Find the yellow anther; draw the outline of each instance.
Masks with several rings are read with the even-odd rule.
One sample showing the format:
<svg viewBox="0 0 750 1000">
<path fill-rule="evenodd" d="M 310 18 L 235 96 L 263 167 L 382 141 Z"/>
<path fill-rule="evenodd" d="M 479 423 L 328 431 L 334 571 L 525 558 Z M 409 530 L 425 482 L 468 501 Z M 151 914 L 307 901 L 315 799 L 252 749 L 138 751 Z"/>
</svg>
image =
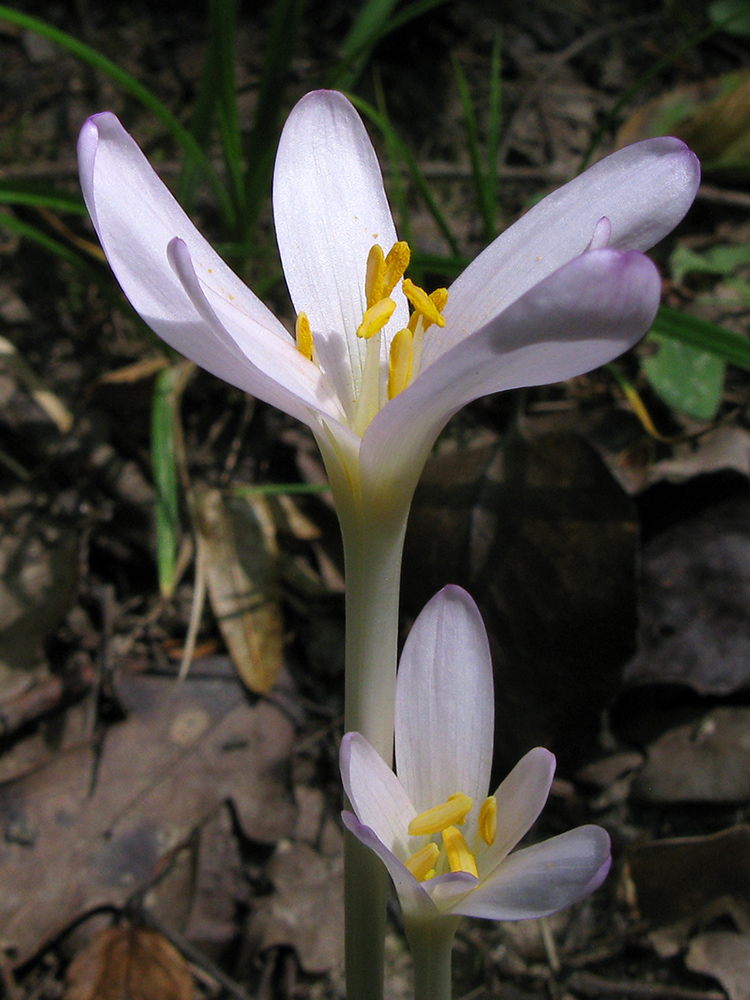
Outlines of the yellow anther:
<svg viewBox="0 0 750 1000">
<path fill-rule="evenodd" d="M 417 312 L 422 316 L 425 321 L 425 328 L 434 323 L 441 327 L 445 326 L 445 320 L 430 296 L 409 279 L 404 279 L 402 286 L 402 290 Z"/>
<path fill-rule="evenodd" d="M 402 329 L 394 337 L 391 343 L 389 361 L 388 398 L 392 399 L 402 391 L 410 382 L 412 370 L 412 351 L 413 333 L 408 329 Z"/>
<path fill-rule="evenodd" d="M 440 851 L 437 845 L 431 842 L 426 845 L 409 858 L 405 863 L 405 867 L 411 872 L 418 881 L 423 881 L 434 874 L 435 865 L 439 857 Z"/>
<path fill-rule="evenodd" d="M 396 303 L 391 298 L 382 298 L 366 311 L 364 315 L 363 320 L 357 331 L 357 336 L 368 340 L 382 329 L 389 321 L 396 307 Z"/>
<path fill-rule="evenodd" d="M 390 292 L 384 290 L 384 283 L 386 268 L 384 253 L 379 245 L 375 243 L 369 251 L 366 270 L 365 287 L 366 300 L 368 310 Z"/>
<path fill-rule="evenodd" d="M 452 872 L 463 871 L 471 874 L 478 878 L 478 872 L 475 859 L 462 834 L 455 826 L 450 826 L 442 831 L 443 840 L 449 865 Z"/>
<path fill-rule="evenodd" d="M 297 348 L 308 360 L 312 360 L 313 342 L 311 327 L 306 313 L 302 312 L 296 317 L 295 328 L 295 332 Z"/>
<path fill-rule="evenodd" d="M 416 332 L 417 324 L 421 322 L 421 332 L 424 333 L 433 323 L 433 319 L 427 317 L 416 308 L 410 318 L 408 325 L 412 332 Z M 429 298 L 437 310 L 441 314 L 448 300 L 448 290 L 445 288 L 439 288 L 430 293 Z M 444 322 L 440 325 L 445 325 Z"/>
<path fill-rule="evenodd" d="M 446 802 L 425 811 L 415 817 L 409 824 L 408 833 L 414 836 L 432 834 L 443 831 L 450 826 L 463 823 L 473 804 L 472 798 L 464 794 L 458 793 L 450 797 Z"/>
<path fill-rule="evenodd" d="M 478 818 L 478 827 L 480 835 L 487 845 L 493 845 L 497 832 L 497 800 L 494 795 L 488 797 L 484 802 L 481 807 Z"/>
<path fill-rule="evenodd" d="M 432 291 L 429 296 L 430 299 L 441 314 L 446 306 L 449 296 L 448 289 L 443 287 L 444 288 L 438 288 Z"/>
<path fill-rule="evenodd" d="M 403 276 L 409 264 L 411 253 L 409 246 L 405 241 L 398 241 L 391 249 L 385 258 L 384 267 L 384 282 L 383 295 L 390 295 L 398 282 Z"/>
</svg>

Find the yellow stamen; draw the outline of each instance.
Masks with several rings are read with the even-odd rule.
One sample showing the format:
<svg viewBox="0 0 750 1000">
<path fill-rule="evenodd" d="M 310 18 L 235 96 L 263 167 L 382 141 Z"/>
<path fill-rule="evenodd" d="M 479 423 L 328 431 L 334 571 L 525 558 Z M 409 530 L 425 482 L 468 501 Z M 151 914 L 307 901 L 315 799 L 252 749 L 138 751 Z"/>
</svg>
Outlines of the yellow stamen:
<svg viewBox="0 0 750 1000">
<path fill-rule="evenodd" d="M 407 278 L 402 282 L 402 290 L 417 312 L 427 321 L 424 328 L 434 323 L 441 327 L 445 326 L 445 320 L 430 296 L 420 288 Z"/>
<path fill-rule="evenodd" d="M 365 312 L 363 320 L 357 331 L 357 336 L 368 340 L 381 330 L 389 321 L 396 307 L 396 303 L 391 298 L 382 298 L 372 306 Z"/>
<path fill-rule="evenodd" d="M 408 329 L 402 329 L 394 337 L 391 343 L 389 361 L 388 398 L 392 399 L 402 391 L 410 382 L 412 371 L 412 349 L 413 333 Z"/>
<path fill-rule="evenodd" d="M 398 241 L 391 249 L 385 259 L 383 280 L 384 284 L 382 295 L 387 296 L 392 292 L 398 282 L 403 276 L 409 264 L 411 252 L 408 244 L 404 241 Z"/>
<path fill-rule="evenodd" d="M 441 314 L 446 306 L 449 296 L 448 289 L 443 287 L 444 288 L 438 288 L 432 291 L 429 296 L 430 299 Z"/>
<path fill-rule="evenodd" d="M 302 312 L 296 317 L 295 328 L 295 332 L 297 348 L 308 360 L 312 360 L 313 344 L 312 334 L 310 324 L 306 313 Z"/>
<path fill-rule="evenodd" d="M 463 871 L 471 874 L 478 878 L 478 872 L 475 859 L 460 831 L 455 826 L 448 826 L 442 833 L 448 861 L 452 872 Z"/>
<path fill-rule="evenodd" d="M 478 827 L 480 835 L 487 845 L 492 845 L 495 840 L 497 832 L 497 800 L 494 795 L 488 797 L 484 802 L 481 807 L 478 818 Z"/>
<path fill-rule="evenodd" d="M 381 247 L 375 243 L 369 251 L 366 270 L 365 289 L 368 310 L 390 292 L 384 290 L 384 283 L 386 268 L 384 253 Z"/>
<path fill-rule="evenodd" d="M 420 326 L 420 333 L 422 334 L 434 323 L 433 319 L 426 316 L 416 307 L 409 320 L 409 327 L 415 334 L 419 323 Z M 448 290 L 444 288 L 440 288 L 433 291 L 428 297 L 439 313 L 442 313 L 448 299 Z M 445 325 L 444 320 L 441 325 Z"/>
<path fill-rule="evenodd" d="M 431 872 L 434 874 L 435 865 L 440 853 L 438 846 L 431 842 L 426 845 L 409 858 L 405 863 L 406 868 L 411 872 L 418 881 L 423 881 L 429 877 Z"/>
<path fill-rule="evenodd" d="M 473 802 L 470 797 L 461 793 L 451 795 L 446 802 L 425 811 L 415 817 L 409 824 L 408 833 L 413 836 L 432 834 L 443 831 L 450 826 L 463 823 L 472 807 Z"/>
</svg>

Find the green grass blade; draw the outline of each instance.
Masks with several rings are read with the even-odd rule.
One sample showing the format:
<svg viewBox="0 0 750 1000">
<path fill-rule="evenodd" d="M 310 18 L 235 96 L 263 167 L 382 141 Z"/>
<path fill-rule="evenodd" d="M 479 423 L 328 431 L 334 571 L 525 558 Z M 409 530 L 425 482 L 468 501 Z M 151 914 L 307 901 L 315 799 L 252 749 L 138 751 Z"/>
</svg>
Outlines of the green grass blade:
<svg viewBox="0 0 750 1000">
<path fill-rule="evenodd" d="M 200 81 L 190 120 L 189 129 L 199 147 L 204 150 L 208 147 L 212 128 L 218 112 L 217 104 L 228 99 L 223 92 L 226 77 L 230 77 L 231 95 L 236 110 L 233 38 L 227 39 L 227 33 L 231 34 L 233 25 L 232 10 L 236 21 L 236 0 L 209 0 L 208 42 Z M 188 212 L 192 207 L 197 189 L 203 177 L 202 164 L 187 153 L 178 188 L 178 199 Z M 236 212 L 238 203 L 236 181 L 229 169 L 228 174 L 234 181 L 232 196 Z M 225 164 L 229 160 L 225 149 Z M 232 9 L 227 16 L 226 6 Z M 237 128 L 237 141 L 239 141 L 239 129 Z"/>
<path fill-rule="evenodd" d="M 243 172 L 243 152 L 237 100 L 237 85 L 235 75 L 238 0 L 211 0 L 210 5 L 211 18 L 210 27 L 218 78 L 216 92 L 219 131 L 227 174 L 230 179 L 232 194 L 238 218 L 244 219 L 246 196 Z"/>
<path fill-rule="evenodd" d="M 394 133 L 389 120 L 386 100 L 380 76 L 376 71 L 375 78 L 375 87 L 378 110 L 388 127 L 384 133 L 388 161 L 390 169 L 390 181 L 389 196 L 395 215 L 399 222 L 399 231 L 401 238 L 411 245 L 413 241 L 410 213 L 401 172 L 402 162 L 397 144 L 392 141 Z M 421 278 L 416 276 L 412 265 L 411 278 L 422 284 Z"/>
<path fill-rule="evenodd" d="M 727 362 L 750 372 L 750 339 L 742 335 L 669 307 L 661 306 L 652 327 L 652 332 L 709 353 L 719 356 Z"/>
<path fill-rule="evenodd" d="M 219 202 L 220 208 L 226 219 L 233 219 L 234 211 L 227 190 L 203 151 L 191 134 L 152 93 L 132 76 L 96 50 L 63 31 L 36 18 L 0 4 L 0 19 L 36 33 L 63 48 L 82 61 L 110 77 L 124 90 L 132 95 L 159 119 L 171 135 L 194 160 L 200 164 Z"/>
<path fill-rule="evenodd" d="M 245 183 L 246 198 L 243 234 L 246 243 L 250 241 L 261 208 L 269 190 L 280 129 L 280 121 L 292 58 L 296 47 L 305 0 L 275 0 L 253 124 L 247 148 Z"/>
<path fill-rule="evenodd" d="M 101 277 L 89 263 L 67 246 L 37 227 L 8 213 L 0 211 L 0 227 L 32 241 L 63 260 L 71 264 L 88 277 L 99 282 Z"/>
<path fill-rule="evenodd" d="M 69 195 L 49 189 L 36 188 L 26 183 L 17 183 L 10 181 L 0 182 L 0 203 L 23 205 L 38 208 L 45 208 L 61 212 L 83 216 L 87 214 L 84 204 L 80 196 Z"/>
<path fill-rule="evenodd" d="M 486 144 L 486 165 L 485 169 L 487 210 L 492 225 L 486 234 L 488 243 L 498 235 L 498 161 L 500 146 L 502 123 L 502 58 L 501 35 L 498 29 L 493 40 L 490 69 L 490 82 L 487 137 Z"/>
<path fill-rule="evenodd" d="M 416 0 L 402 8 L 400 12 L 383 20 L 380 15 L 385 7 L 395 8 L 395 2 L 381 3 L 376 0 L 372 0 L 364 5 L 342 45 L 342 62 L 326 76 L 325 86 L 343 90 L 351 90 L 359 78 L 375 45 L 385 37 L 425 13 L 449 1 L 447 0 Z"/>
<path fill-rule="evenodd" d="M 434 278 L 443 279 L 448 285 L 463 272 L 470 262 L 468 258 L 460 256 L 446 256 L 413 251 L 411 261 L 412 266 L 418 268 L 422 273 L 427 272 Z"/>
<path fill-rule="evenodd" d="M 156 551 L 159 586 L 161 594 L 166 597 L 171 596 L 175 585 L 177 560 L 180 532 L 179 476 L 178 467 L 180 404 L 186 376 L 184 363 L 179 363 L 161 371 L 157 376 L 152 404 L 151 437 L 152 472 L 156 496 L 155 505 Z"/>
<path fill-rule="evenodd" d="M 397 0 L 365 0 L 347 34 L 341 47 L 342 63 L 327 85 L 342 88 L 349 88 L 353 87 L 363 70 L 372 49 L 380 37 L 396 6 Z"/>
<path fill-rule="evenodd" d="M 454 256 L 460 256 L 458 244 L 442 211 L 432 193 L 427 182 L 414 157 L 386 119 L 371 105 L 355 95 L 348 94 L 349 99 L 360 112 L 378 127 L 384 136 L 388 136 L 388 141 L 406 166 L 414 184 Z"/>
<path fill-rule="evenodd" d="M 495 180 L 486 176 L 483 161 L 475 110 L 467 80 L 464 72 L 456 57 L 452 55 L 451 59 L 462 108 L 466 132 L 477 206 L 482 221 L 485 240 L 491 240 L 494 235 L 494 220 L 492 206 L 492 198 L 489 189 Z"/>
</svg>

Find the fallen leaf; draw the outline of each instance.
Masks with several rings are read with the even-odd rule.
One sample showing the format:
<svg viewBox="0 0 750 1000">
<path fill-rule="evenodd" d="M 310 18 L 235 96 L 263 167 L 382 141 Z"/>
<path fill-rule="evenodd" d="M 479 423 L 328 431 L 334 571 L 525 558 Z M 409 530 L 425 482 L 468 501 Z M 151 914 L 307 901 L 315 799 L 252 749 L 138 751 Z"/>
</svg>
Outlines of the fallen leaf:
<svg viewBox="0 0 750 1000">
<path fill-rule="evenodd" d="M 249 888 L 243 868 L 242 859 L 230 808 L 223 806 L 201 826 L 196 860 L 191 873 L 194 887 L 189 915 L 182 933 L 184 937 L 199 949 L 203 955 L 218 961 L 237 934 L 237 912 L 239 904 L 246 908 L 249 901 Z"/>
<path fill-rule="evenodd" d="M 265 498 L 261 496 L 224 498 L 219 490 L 200 485 L 193 489 L 190 506 L 196 535 L 199 561 L 205 574 L 210 601 L 224 639 L 240 676 L 251 690 L 260 693 L 269 690 L 274 684 L 283 663 L 283 631 L 279 597 L 279 562 L 273 517 Z"/>
<path fill-rule="evenodd" d="M 107 928 L 98 934 L 89 945 L 75 957 L 67 972 L 67 987 L 63 1000 L 193 1000 L 194 992 L 193 979 L 188 965 L 176 949 L 160 933 L 127 926 Z"/>
<path fill-rule="evenodd" d="M 653 802 L 704 802 L 723 803 L 744 802 L 750 799 L 750 708 L 734 707 L 718 707 L 695 721 L 681 725 L 665 733 L 648 747 L 646 762 L 633 782 L 632 793 L 635 798 Z"/>
<path fill-rule="evenodd" d="M 40 678 L 31 672 L 43 661 L 42 643 L 59 625 L 75 598 L 79 567 L 79 533 L 68 524 L 40 511 L 37 500 L 23 489 L 17 489 L 14 494 L 4 494 L 3 504 L 6 511 L 0 531 L 0 702 L 18 697 Z M 44 670 L 40 677 L 48 679 Z"/>
<path fill-rule="evenodd" d="M 227 659 L 202 660 L 201 673 L 178 686 L 172 678 L 120 674 L 116 690 L 128 718 L 109 727 L 99 752 L 87 745 L 56 756 L 44 767 L 0 788 L 0 820 L 5 836 L 0 841 L 0 924 L 3 944 L 20 964 L 82 915 L 99 906 L 121 906 L 137 890 L 149 884 L 172 853 L 189 839 L 194 829 L 224 801 L 231 800 L 245 836 L 269 845 L 292 832 L 296 816 L 286 775 L 294 726 L 277 707 L 263 700 L 251 706 Z"/>
<path fill-rule="evenodd" d="M 715 931 L 701 934 L 692 940 L 685 961 L 687 967 L 693 971 L 711 976 L 719 982 L 728 994 L 729 1000 L 750 1000 L 750 937 L 736 933 Z"/>
<path fill-rule="evenodd" d="M 266 872 L 275 886 L 275 892 L 260 901 L 250 918 L 247 934 L 255 950 L 261 951 L 280 945 L 294 948 L 303 969 L 310 974 L 318 974 L 343 966 L 343 853 L 326 859 L 308 845 L 286 843 L 279 846 Z"/>
<path fill-rule="evenodd" d="M 750 73 L 745 71 L 725 74 L 719 78 L 681 86 L 658 97 L 637 109 L 628 119 L 617 134 L 617 146 L 623 146 L 640 139 L 660 135 L 673 135 L 684 140 L 699 156 L 705 173 L 725 181 L 742 182 L 747 179 L 750 168 Z"/>
<path fill-rule="evenodd" d="M 750 683 L 750 632 L 747 625 L 747 616 L 750 605 L 750 562 L 747 556 L 750 545 L 750 500 L 744 497 L 719 504 L 664 531 L 646 546 L 643 554 L 638 652 L 625 669 L 625 681 L 631 684 L 676 683 L 687 685 L 702 694 L 726 695 Z"/>
<path fill-rule="evenodd" d="M 698 922 L 707 911 L 731 912 L 733 907 L 745 917 L 741 924 L 746 925 L 750 909 L 750 826 L 742 824 L 709 836 L 667 839 L 632 846 L 625 852 L 626 876 L 638 917 L 655 927 L 670 925 L 685 920 Z"/>
</svg>

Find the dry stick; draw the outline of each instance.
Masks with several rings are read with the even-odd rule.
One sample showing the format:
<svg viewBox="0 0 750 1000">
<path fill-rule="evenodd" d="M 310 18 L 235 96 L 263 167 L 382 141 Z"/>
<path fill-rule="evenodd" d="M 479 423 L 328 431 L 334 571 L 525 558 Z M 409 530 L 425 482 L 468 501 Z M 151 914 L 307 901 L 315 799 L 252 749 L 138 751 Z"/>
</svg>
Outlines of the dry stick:
<svg viewBox="0 0 750 1000">
<path fill-rule="evenodd" d="M 610 980 L 592 973 L 581 972 L 572 974 L 566 984 L 569 989 L 594 997 L 628 997 L 634 1000 L 726 1000 L 722 991 L 691 989 L 669 984 L 655 984 Z"/>
</svg>

